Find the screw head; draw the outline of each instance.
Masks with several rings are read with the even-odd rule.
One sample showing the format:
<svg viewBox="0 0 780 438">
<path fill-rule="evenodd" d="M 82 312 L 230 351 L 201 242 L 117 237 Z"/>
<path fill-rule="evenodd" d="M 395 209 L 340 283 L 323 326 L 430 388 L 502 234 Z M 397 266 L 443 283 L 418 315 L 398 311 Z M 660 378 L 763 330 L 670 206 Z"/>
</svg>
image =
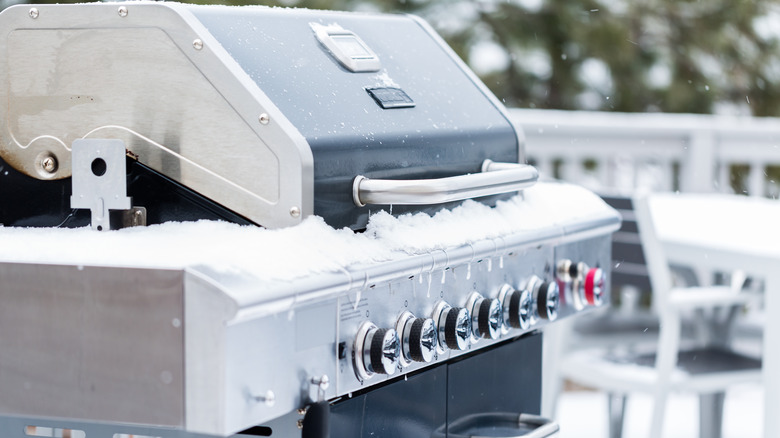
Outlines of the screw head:
<svg viewBox="0 0 780 438">
<path fill-rule="evenodd" d="M 266 125 L 270 122 L 270 116 L 266 113 L 262 113 L 259 117 L 258 119 L 261 124 Z"/>
<path fill-rule="evenodd" d="M 41 161 L 41 167 L 48 173 L 52 173 L 56 172 L 58 165 L 56 158 L 53 156 L 45 156 Z"/>
<path fill-rule="evenodd" d="M 290 214 L 293 218 L 297 218 L 300 217 L 301 213 L 300 207 L 294 206 L 290 208 Z"/>
<path fill-rule="evenodd" d="M 193 42 L 193 47 L 197 50 L 201 50 L 203 47 L 203 41 L 200 39 L 195 39 Z"/>
<path fill-rule="evenodd" d="M 31 8 L 29 11 L 29 16 L 33 19 L 37 19 L 39 15 L 39 10 L 36 8 Z"/>
<path fill-rule="evenodd" d="M 118 9 L 118 15 L 121 17 L 126 17 L 128 14 L 128 9 L 124 6 L 120 6 Z"/>
</svg>

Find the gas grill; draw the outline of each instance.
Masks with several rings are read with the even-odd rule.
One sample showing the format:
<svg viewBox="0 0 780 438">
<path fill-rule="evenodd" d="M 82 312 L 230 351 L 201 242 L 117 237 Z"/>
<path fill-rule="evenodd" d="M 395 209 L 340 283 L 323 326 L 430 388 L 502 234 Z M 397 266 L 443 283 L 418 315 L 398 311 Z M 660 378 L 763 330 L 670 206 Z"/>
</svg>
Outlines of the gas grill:
<svg viewBox="0 0 780 438">
<path fill-rule="evenodd" d="M 502 106 L 424 22 L 411 16 L 133 2 L 104 4 L 15 6 L 0 13 L 2 65 L 0 72 L 3 127 L 0 159 L 0 234 L 6 233 L 6 249 L 17 234 L 35 250 L 0 250 L 0 427 L 5 436 L 144 437 L 257 436 L 347 437 L 356 436 L 553 436 L 558 426 L 539 417 L 541 390 L 541 331 L 547 324 L 606 303 L 611 234 L 621 222 L 617 214 L 587 191 L 555 183 L 537 183 L 537 171 L 524 163 L 522 133 L 511 124 Z M 290 253 L 316 261 L 287 275 L 268 268 Z M 334 244 L 300 243 L 300 232 L 317 229 Z M 206 245 L 191 251 L 184 243 L 229 240 L 226 253 Z M 423 245 L 415 230 L 442 236 Z M 185 241 L 169 239 L 183 230 L 192 233 Z M 36 251 L 40 235 L 48 236 L 44 247 Z"/>
</svg>

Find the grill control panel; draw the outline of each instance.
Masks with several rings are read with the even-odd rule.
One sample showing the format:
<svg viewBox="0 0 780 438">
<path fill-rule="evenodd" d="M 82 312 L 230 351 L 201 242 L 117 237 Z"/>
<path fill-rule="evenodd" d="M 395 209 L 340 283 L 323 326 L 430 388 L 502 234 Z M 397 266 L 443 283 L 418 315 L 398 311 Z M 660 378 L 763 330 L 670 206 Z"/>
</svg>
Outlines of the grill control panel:
<svg viewBox="0 0 780 438">
<path fill-rule="evenodd" d="M 555 246 L 537 246 L 463 264 L 379 284 L 373 284 L 361 292 L 343 296 L 340 305 L 339 332 L 340 350 L 346 352 L 339 357 L 339 392 L 348 393 L 382 381 L 536 330 L 556 320 L 603 304 L 606 292 L 605 280 L 609 263 L 609 240 L 601 238 Z"/>
</svg>

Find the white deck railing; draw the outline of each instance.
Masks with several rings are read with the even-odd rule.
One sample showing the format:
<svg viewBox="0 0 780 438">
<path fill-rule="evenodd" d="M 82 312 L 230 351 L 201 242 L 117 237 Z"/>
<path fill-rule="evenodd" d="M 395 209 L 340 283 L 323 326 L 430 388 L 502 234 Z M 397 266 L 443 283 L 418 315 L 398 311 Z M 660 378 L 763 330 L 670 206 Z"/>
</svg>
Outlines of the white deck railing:
<svg viewBox="0 0 780 438">
<path fill-rule="evenodd" d="M 629 193 L 640 188 L 669 191 L 743 193 L 753 196 L 779 197 L 780 189 L 780 119 L 668 114 L 638 114 L 512 109 L 510 113 L 513 121 L 524 129 L 527 159 L 538 167 L 542 176 L 549 176 L 579 183 L 596 190 L 607 190 Z"/>
</svg>

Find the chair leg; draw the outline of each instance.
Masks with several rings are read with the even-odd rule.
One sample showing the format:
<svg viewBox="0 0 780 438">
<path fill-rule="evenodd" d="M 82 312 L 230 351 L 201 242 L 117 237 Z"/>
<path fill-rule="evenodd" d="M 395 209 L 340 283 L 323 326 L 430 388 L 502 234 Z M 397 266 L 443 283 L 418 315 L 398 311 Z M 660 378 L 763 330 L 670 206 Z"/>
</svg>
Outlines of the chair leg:
<svg viewBox="0 0 780 438">
<path fill-rule="evenodd" d="M 700 394 L 700 438 L 721 438 L 722 434 L 722 425 L 725 394 L 723 391 L 718 393 L 706 394 Z"/>
<path fill-rule="evenodd" d="M 679 314 L 673 310 L 669 313 L 662 316 L 656 362 L 657 381 L 653 396 L 653 406 L 652 417 L 650 428 L 650 438 L 659 438 L 662 436 L 663 424 L 668 396 L 671 389 L 671 377 L 677 362 L 680 339 L 680 321 Z"/>
<path fill-rule="evenodd" d="M 623 394 L 608 393 L 608 400 L 609 430 L 608 428 L 609 438 L 621 438 L 623 429 L 625 410 L 627 396 Z"/>
</svg>

